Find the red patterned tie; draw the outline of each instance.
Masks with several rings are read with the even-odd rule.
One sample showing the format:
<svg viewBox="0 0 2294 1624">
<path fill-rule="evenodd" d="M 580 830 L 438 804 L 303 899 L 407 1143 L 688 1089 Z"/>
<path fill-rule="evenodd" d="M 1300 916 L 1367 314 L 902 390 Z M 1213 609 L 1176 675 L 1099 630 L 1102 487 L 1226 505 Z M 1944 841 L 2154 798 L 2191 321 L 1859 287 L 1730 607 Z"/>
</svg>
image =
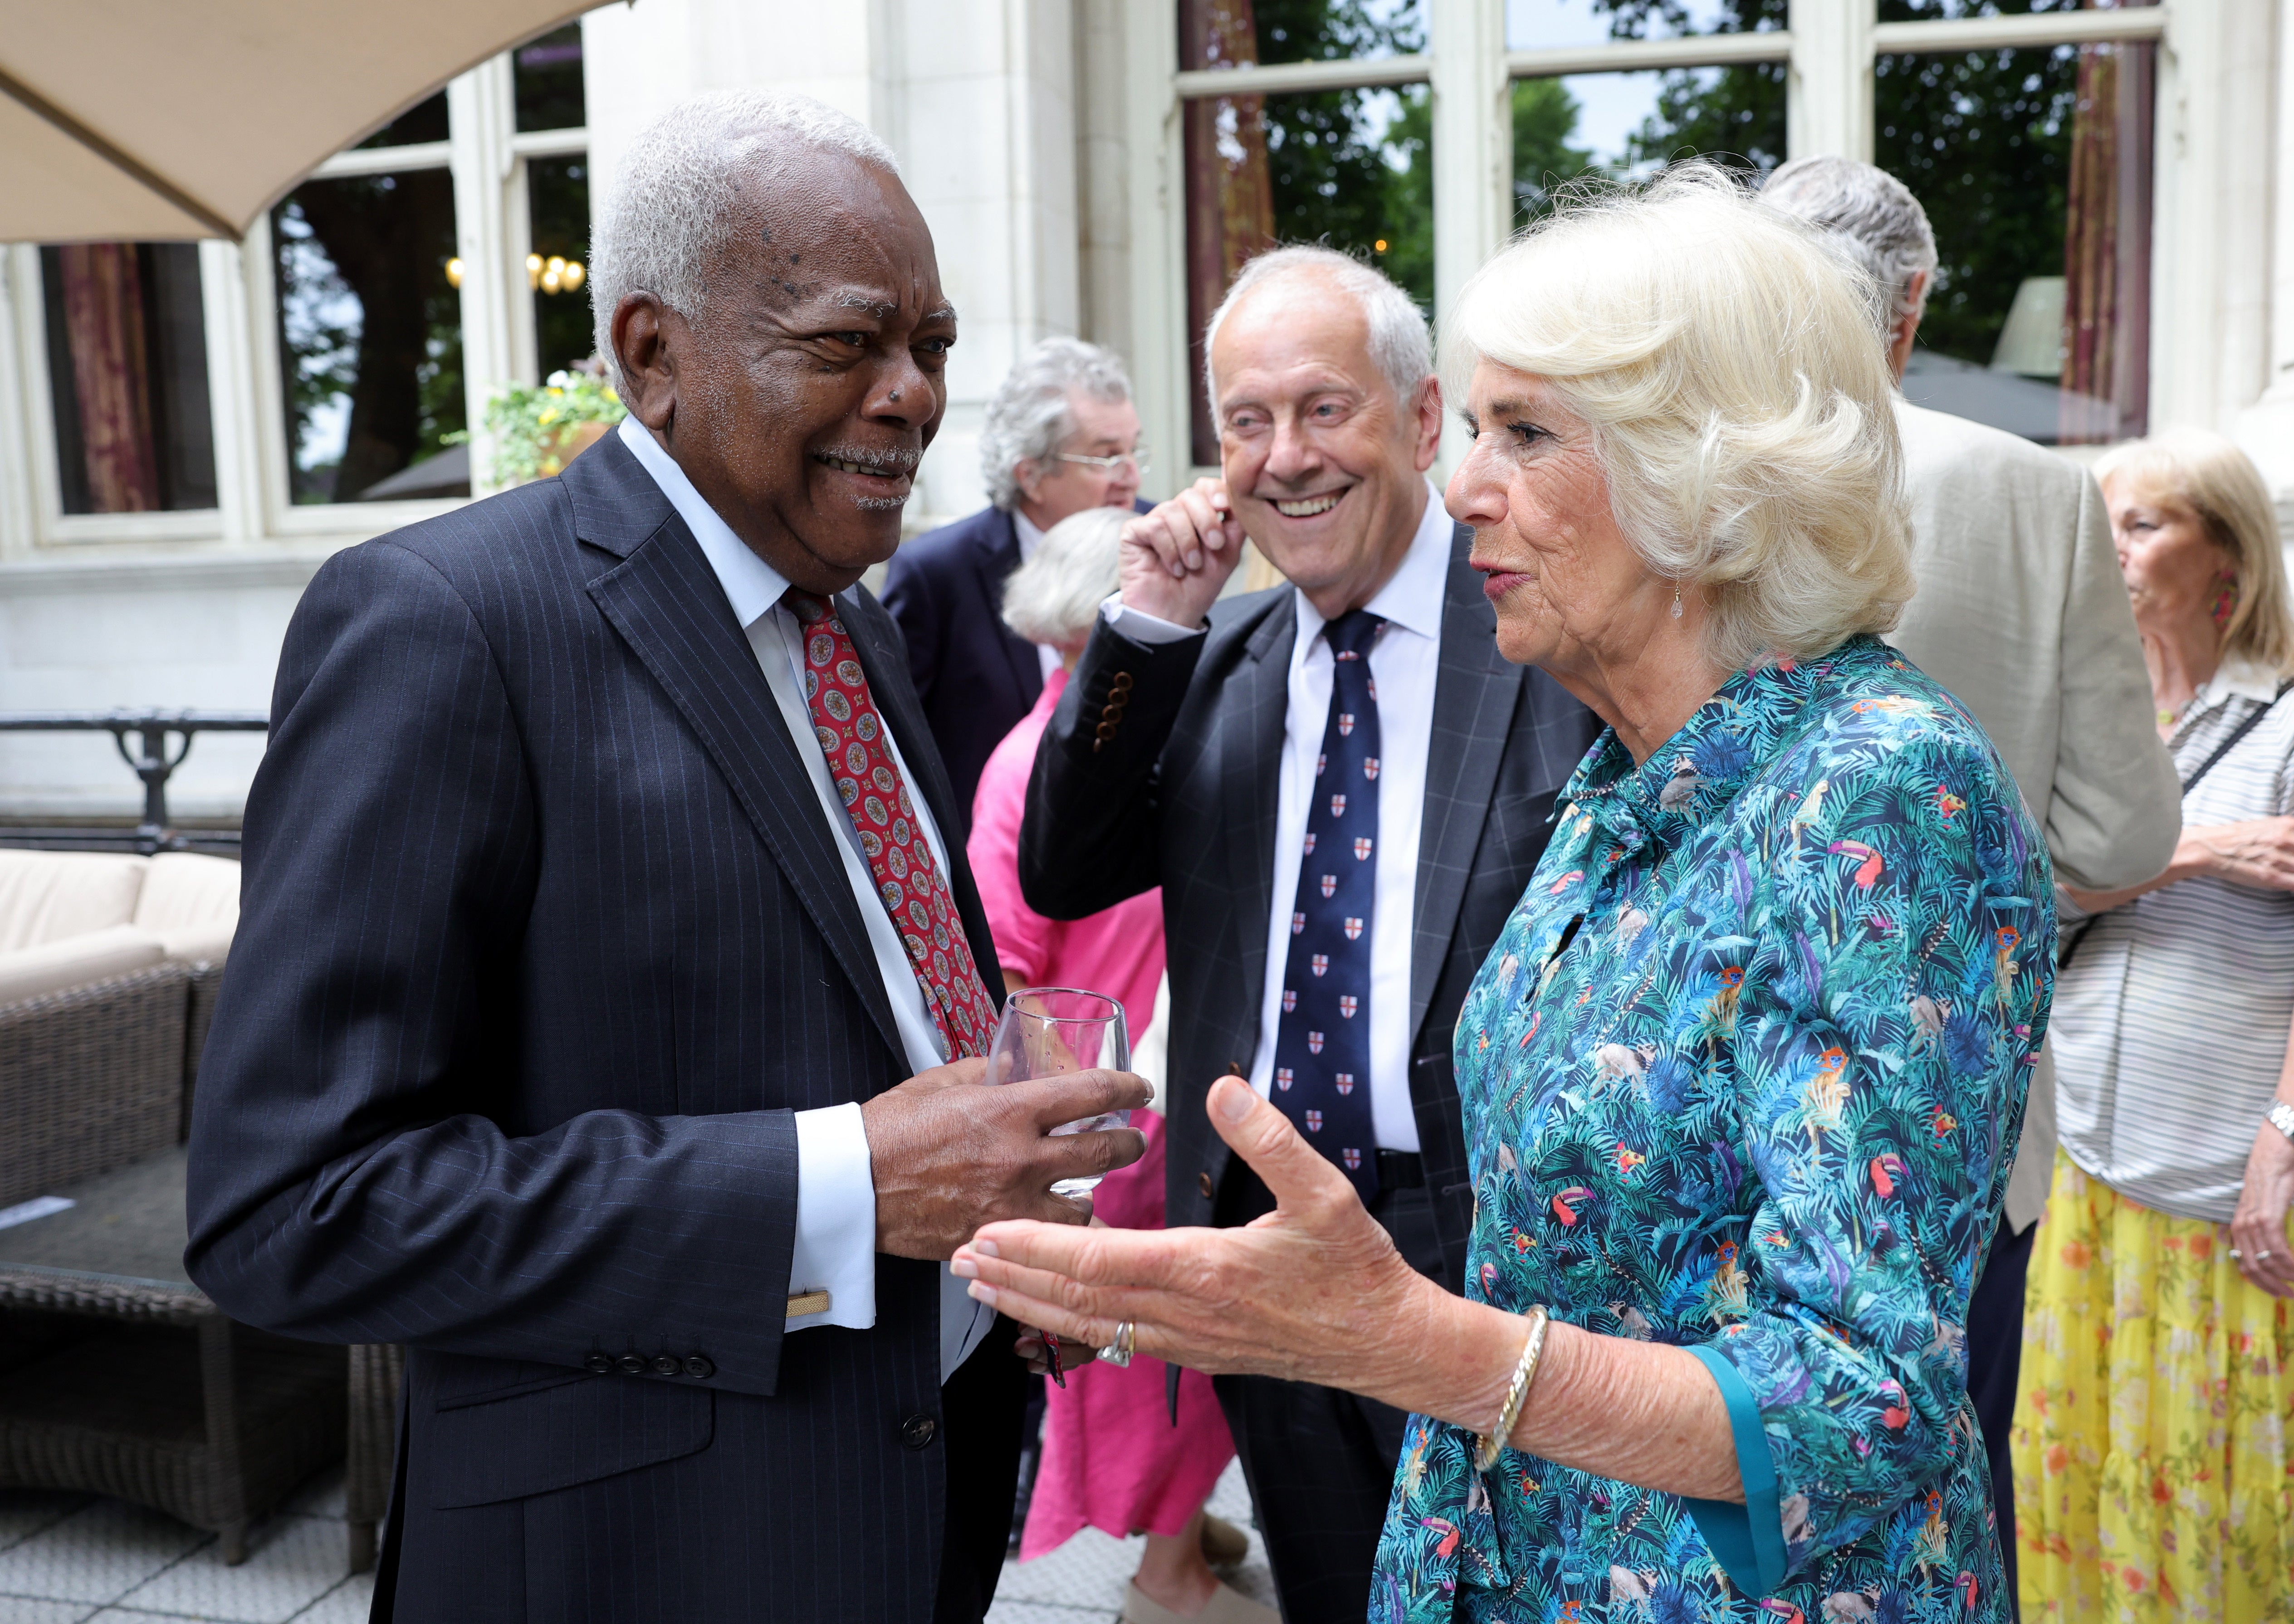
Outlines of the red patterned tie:
<svg viewBox="0 0 2294 1624">
<path fill-rule="evenodd" d="M 808 709 L 834 783 L 866 853 L 879 895 L 902 938 L 932 1017 L 953 1058 L 986 1055 L 997 1020 L 946 881 L 922 830 L 848 631 L 827 597 L 791 587 L 783 598 L 804 629 L 804 683 Z"/>
</svg>

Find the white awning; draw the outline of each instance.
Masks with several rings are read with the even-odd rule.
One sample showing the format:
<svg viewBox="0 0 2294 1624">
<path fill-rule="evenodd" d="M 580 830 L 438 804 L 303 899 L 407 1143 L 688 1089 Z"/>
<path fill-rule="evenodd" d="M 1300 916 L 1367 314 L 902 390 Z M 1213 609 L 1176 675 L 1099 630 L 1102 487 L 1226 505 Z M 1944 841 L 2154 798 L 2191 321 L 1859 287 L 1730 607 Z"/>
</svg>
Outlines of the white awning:
<svg viewBox="0 0 2294 1624">
<path fill-rule="evenodd" d="M 237 236 L 324 159 L 369 135 L 477 62 L 592 8 L 562 0 L 0 0 L 0 241 L 156 240 Z"/>
</svg>

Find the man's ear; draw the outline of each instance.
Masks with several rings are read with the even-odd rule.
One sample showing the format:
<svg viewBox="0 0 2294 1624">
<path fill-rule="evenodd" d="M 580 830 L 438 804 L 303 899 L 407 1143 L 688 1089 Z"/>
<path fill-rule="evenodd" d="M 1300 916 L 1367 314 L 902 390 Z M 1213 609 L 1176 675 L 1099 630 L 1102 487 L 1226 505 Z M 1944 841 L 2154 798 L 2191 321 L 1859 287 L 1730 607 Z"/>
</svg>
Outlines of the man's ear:
<svg viewBox="0 0 2294 1624">
<path fill-rule="evenodd" d="M 652 293 L 638 291 L 624 295 L 616 305 L 611 325 L 611 336 L 623 385 L 624 404 L 644 426 L 657 433 L 666 431 L 675 414 L 678 367 L 663 326 L 678 320 Z"/>
<path fill-rule="evenodd" d="M 1437 378 L 1429 376 L 1421 385 L 1414 402 L 1417 436 L 1415 464 L 1417 471 L 1422 474 L 1432 466 L 1439 451 L 1443 415 L 1442 390 Z"/>
</svg>

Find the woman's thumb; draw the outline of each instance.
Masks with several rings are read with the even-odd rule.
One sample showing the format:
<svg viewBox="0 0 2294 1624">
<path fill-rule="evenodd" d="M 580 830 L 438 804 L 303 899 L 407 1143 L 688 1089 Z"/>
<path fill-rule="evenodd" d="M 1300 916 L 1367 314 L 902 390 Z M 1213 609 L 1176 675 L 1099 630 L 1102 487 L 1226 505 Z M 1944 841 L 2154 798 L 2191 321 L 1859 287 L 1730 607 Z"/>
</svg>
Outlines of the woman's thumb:
<svg viewBox="0 0 2294 1624">
<path fill-rule="evenodd" d="M 1208 1100 L 1209 1118 L 1224 1141 L 1254 1169 L 1280 1205 L 1293 1205 L 1294 1198 L 1328 1192 L 1331 1184 L 1352 1191 L 1342 1173 L 1305 1141 L 1287 1115 L 1259 1096 L 1241 1076 L 1228 1076 L 1215 1082 Z"/>
</svg>

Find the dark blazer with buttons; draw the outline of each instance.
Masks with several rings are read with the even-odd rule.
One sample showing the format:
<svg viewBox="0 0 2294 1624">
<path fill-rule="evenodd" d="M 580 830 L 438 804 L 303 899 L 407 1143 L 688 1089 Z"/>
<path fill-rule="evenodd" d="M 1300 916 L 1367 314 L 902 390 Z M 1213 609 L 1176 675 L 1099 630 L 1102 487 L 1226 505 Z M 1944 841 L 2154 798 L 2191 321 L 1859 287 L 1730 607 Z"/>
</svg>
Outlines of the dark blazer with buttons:
<svg viewBox="0 0 2294 1624">
<path fill-rule="evenodd" d="M 1019 845 L 1021 879 L 1029 905 L 1053 918 L 1078 918 L 1159 884 L 1163 891 L 1171 997 L 1166 1214 L 1171 1226 L 1208 1224 L 1230 1154 L 1205 1116 L 1208 1084 L 1228 1071 L 1246 1073 L 1258 1040 L 1272 891 L 1278 773 L 1297 622 L 1294 593 L 1288 586 L 1216 604 L 1206 637 L 1151 647 L 1099 625 L 1038 748 Z M 1472 1200 L 1451 1057 L 1452 1031 L 1468 985 L 1527 883 L 1547 840 L 1555 796 L 1600 729 L 1597 719 L 1543 673 L 1510 664 L 1496 652 L 1494 613 L 1468 559 L 1472 531 L 1458 526 L 1446 588 L 1417 881 L 1411 983 L 1411 1094 L 1450 1288 L 1461 1287 Z"/>
<path fill-rule="evenodd" d="M 829 826 L 745 637 L 692 533 L 620 442 L 610 435 L 565 473 L 340 553 L 319 572 L 293 617 L 279 669 L 269 746 L 246 811 L 242 916 L 203 1064 L 191 1141 L 189 1271 L 234 1319 L 310 1340 L 409 1344 L 403 1442 L 378 1617 L 455 1622 L 930 1620 L 947 1500 L 972 1487 L 946 1481 L 935 1265 L 879 1255 L 875 1329 L 783 1331 L 798 1184 L 793 1110 L 870 1098 L 907 1074 L 888 998 Z M 959 826 L 889 617 L 858 589 L 838 599 L 872 689 L 935 818 Z M 990 988 L 1001 982 L 960 840 L 950 839 L 955 899 Z"/>
<path fill-rule="evenodd" d="M 903 543 L 886 571 L 883 601 L 904 636 L 912 679 L 948 775 L 962 817 L 953 837 L 964 839 L 979 777 L 996 746 L 1032 708 L 1042 693 L 1043 677 L 1037 648 L 1006 628 L 1001 616 L 1004 585 L 1021 561 L 1013 515 L 992 507 Z"/>
</svg>

